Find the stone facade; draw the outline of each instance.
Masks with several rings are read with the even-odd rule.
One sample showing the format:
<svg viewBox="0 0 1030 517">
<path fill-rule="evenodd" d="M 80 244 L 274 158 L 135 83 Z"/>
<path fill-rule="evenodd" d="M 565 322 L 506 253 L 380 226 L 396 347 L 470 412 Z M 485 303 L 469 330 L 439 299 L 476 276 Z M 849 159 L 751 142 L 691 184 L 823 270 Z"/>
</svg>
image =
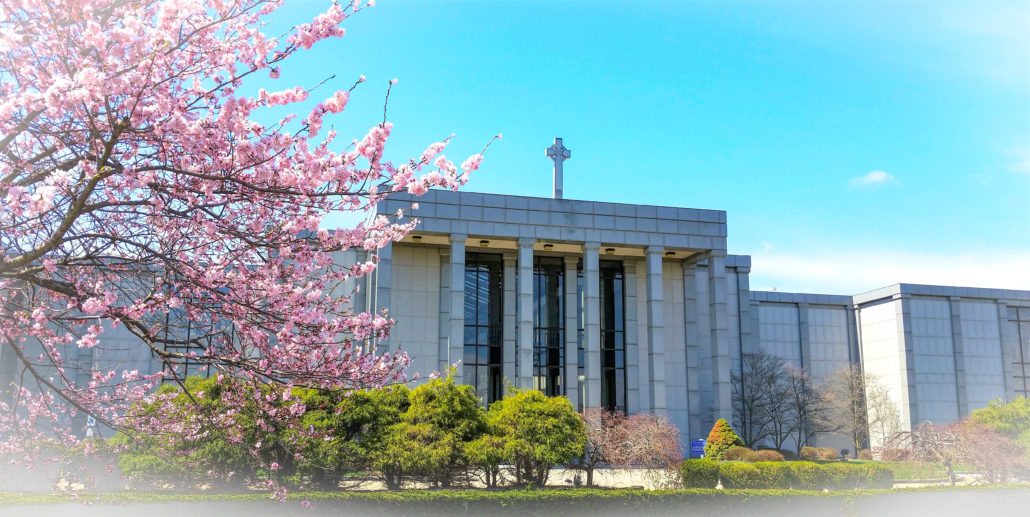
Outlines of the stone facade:
<svg viewBox="0 0 1030 517">
<path fill-rule="evenodd" d="M 742 355 L 760 348 L 806 370 L 817 384 L 845 366 L 856 364 L 880 379 L 900 411 L 903 428 L 925 421 L 951 422 L 992 401 L 1026 394 L 1030 362 L 1030 292 L 1022 291 L 900 284 L 853 296 L 751 291 L 749 287 L 750 257 L 726 254 L 726 214 L 722 211 L 442 191 L 432 191 L 423 197 L 394 196 L 379 206 L 384 215 L 419 204 L 406 215 L 420 219 L 416 231 L 380 254 L 389 265 L 368 288 L 381 300 L 392 300 L 391 313 L 399 322 L 386 347 L 406 349 L 420 371 L 443 368 L 465 357 L 465 254 L 498 254 L 503 262 L 503 382 L 518 387 L 540 387 L 534 345 L 541 345 L 534 322 L 541 285 L 533 283 L 536 257 L 558 257 L 565 266 L 564 374 L 560 391 L 580 408 L 613 405 L 602 401 L 604 357 L 603 300 L 599 263 L 620 262 L 623 282 L 621 310 L 625 401 L 618 406 L 630 413 L 647 412 L 664 415 L 681 429 L 685 441 L 705 435 L 716 418 L 731 418 L 732 376 L 740 372 Z M 848 445 L 844 436 L 821 439 L 824 445 Z"/>
</svg>

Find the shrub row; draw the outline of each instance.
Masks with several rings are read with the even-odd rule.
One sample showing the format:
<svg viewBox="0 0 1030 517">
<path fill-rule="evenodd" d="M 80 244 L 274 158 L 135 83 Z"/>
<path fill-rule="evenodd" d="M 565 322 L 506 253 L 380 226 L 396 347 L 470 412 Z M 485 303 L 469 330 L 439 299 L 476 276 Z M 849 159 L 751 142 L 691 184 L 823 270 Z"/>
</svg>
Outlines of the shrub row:
<svg viewBox="0 0 1030 517">
<path fill-rule="evenodd" d="M 683 462 L 680 469 L 682 484 L 687 488 L 715 488 L 720 479 L 724 488 L 755 489 L 849 490 L 859 488 L 892 488 L 894 479 L 893 472 L 885 465 L 873 463 L 860 464 L 848 463 L 818 464 L 804 461 L 788 462 L 758 462 L 754 463 L 736 462 L 718 462 L 702 459 L 691 459 Z"/>
<path fill-rule="evenodd" d="M 536 390 L 514 390 L 485 411 L 471 386 L 456 384 L 449 375 L 410 390 L 403 386 L 342 393 L 330 393 L 294 388 L 292 398 L 303 404 L 302 433 L 267 424 L 260 427 L 247 419 L 254 413 L 246 405 L 232 408 L 246 431 L 243 436 L 229 436 L 202 416 L 208 414 L 225 414 L 229 408 L 220 390 L 227 381 L 189 378 L 185 387 L 200 401 L 198 406 L 180 392 L 172 401 L 175 414 L 195 427 L 194 438 L 119 435 L 111 441 L 123 450 L 117 463 L 125 476 L 171 482 L 181 488 L 195 483 L 227 480 L 218 470 L 233 471 L 236 484 L 247 478 L 273 477 L 290 487 L 315 486 L 334 489 L 342 478 L 353 473 L 377 475 L 389 488 L 400 488 L 404 482 L 415 481 L 442 487 L 468 483 L 473 475 L 489 486 L 497 486 L 505 469 L 516 484 L 544 485 L 552 466 L 565 464 L 582 454 L 586 442 L 584 424 L 565 397 L 548 397 Z M 135 417 L 145 417 L 156 408 L 142 404 L 131 411 Z M 158 394 L 176 394 L 172 387 L 163 387 Z M 275 393 L 269 400 L 290 399 Z"/>
</svg>

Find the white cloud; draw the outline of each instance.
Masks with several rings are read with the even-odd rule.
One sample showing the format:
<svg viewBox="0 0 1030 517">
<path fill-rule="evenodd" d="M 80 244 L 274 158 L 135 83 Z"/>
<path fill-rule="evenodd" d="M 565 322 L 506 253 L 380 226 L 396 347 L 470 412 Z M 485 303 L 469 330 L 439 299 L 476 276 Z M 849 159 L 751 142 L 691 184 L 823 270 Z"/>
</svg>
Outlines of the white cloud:
<svg viewBox="0 0 1030 517">
<path fill-rule="evenodd" d="M 1012 171 L 1026 174 L 1030 174 L 1030 149 L 1024 149 L 1013 149 L 1008 151 L 1007 154 L 1011 156 L 1013 160 L 1010 164 L 1009 167 Z"/>
<path fill-rule="evenodd" d="M 896 181 L 896 178 L 892 175 L 881 170 L 874 170 L 865 175 L 853 178 L 849 180 L 849 186 L 854 187 L 861 187 L 883 185 L 892 183 Z"/>
<path fill-rule="evenodd" d="M 852 295 L 899 283 L 941 285 L 1030 290 L 1030 275 L 1026 274 L 1030 261 L 1030 249 L 1023 251 L 983 251 L 949 254 L 914 253 L 884 250 L 838 248 L 831 251 L 821 250 L 807 253 L 802 250 L 786 253 L 756 253 L 752 256 L 751 287 L 756 290 L 771 290 L 774 286 L 778 291 Z"/>
</svg>

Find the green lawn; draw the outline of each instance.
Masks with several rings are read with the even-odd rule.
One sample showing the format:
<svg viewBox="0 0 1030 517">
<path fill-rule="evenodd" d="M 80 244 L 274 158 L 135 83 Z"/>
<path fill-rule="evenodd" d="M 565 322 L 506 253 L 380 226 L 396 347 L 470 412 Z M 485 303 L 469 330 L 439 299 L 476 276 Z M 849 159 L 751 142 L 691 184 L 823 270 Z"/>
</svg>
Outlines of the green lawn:
<svg viewBox="0 0 1030 517">
<path fill-rule="evenodd" d="M 699 489 L 663 491 L 576 489 L 516 490 L 414 490 L 394 492 L 299 492 L 290 494 L 286 503 L 270 501 L 267 494 L 190 494 L 140 493 L 79 494 L 75 502 L 61 494 L 0 494 L 0 516 L 73 515 L 88 500 L 106 517 L 130 517 L 145 514 L 151 517 L 192 515 L 305 516 L 375 515 L 379 516 L 532 515 L 565 515 L 589 517 L 627 517 L 631 515 L 685 515 L 724 515 L 766 517 L 781 515 L 796 517 L 884 517 L 932 514 L 936 517 L 972 515 L 983 510 L 988 515 L 1012 515 L 1013 508 L 1025 508 L 1030 502 L 1030 488 L 1026 485 L 998 485 L 987 487 L 934 488 L 891 490 L 857 490 L 833 492 L 812 492 L 788 490 L 713 490 Z M 301 501 L 308 503 L 314 509 L 302 508 Z"/>
</svg>

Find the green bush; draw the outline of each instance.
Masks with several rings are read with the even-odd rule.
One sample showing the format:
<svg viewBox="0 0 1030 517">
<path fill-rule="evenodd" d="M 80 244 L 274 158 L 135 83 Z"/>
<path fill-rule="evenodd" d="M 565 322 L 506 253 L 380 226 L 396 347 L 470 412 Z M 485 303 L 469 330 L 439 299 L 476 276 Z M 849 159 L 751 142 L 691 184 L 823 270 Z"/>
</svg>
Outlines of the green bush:
<svg viewBox="0 0 1030 517">
<path fill-rule="evenodd" d="M 824 464 L 820 466 L 823 471 L 826 487 L 830 490 L 850 490 L 858 488 L 860 484 L 864 484 L 865 479 L 868 472 L 864 465 L 840 462 Z"/>
<path fill-rule="evenodd" d="M 301 420 L 301 424 L 317 431 L 316 435 L 310 438 L 302 438 L 302 454 L 304 458 L 299 467 L 300 473 L 310 477 L 314 485 L 324 488 L 334 488 L 347 472 L 362 472 L 373 470 L 373 457 L 384 449 L 390 426 L 400 422 L 401 416 L 408 408 L 410 391 L 405 385 L 367 390 L 359 390 L 348 393 L 302 390 L 302 399 L 306 410 Z"/>
<path fill-rule="evenodd" d="M 751 464 L 758 470 L 760 474 L 765 480 L 765 488 L 786 489 L 790 489 L 794 481 L 792 468 L 788 463 L 781 461 L 773 461 L 771 462 L 758 462 Z"/>
<path fill-rule="evenodd" d="M 719 481 L 720 466 L 716 461 L 704 459 L 688 459 L 683 461 L 680 468 L 681 481 L 685 488 L 715 488 Z"/>
<path fill-rule="evenodd" d="M 759 469 L 750 464 L 741 462 L 724 462 L 719 464 L 719 473 L 720 479 L 724 488 L 744 489 L 769 488 L 768 481 Z"/>
<path fill-rule="evenodd" d="M 787 462 L 790 467 L 793 480 L 791 488 L 805 490 L 822 490 L 825 486 L 825 475 L 819 465 L 811 462 L 801 461 Z"/>
<path fill-rule="evenodd" d="M 384 479 L 391 488 L 399 487 L 402 476 L 412 476 L 447 488 L 467 464 L 466 446 L 486 430 L 485 416 L 472 386 L 455 384 L 452 376 L 442 379 L 435 379 L 411 391 L 409 397 L 410 404 L 398 423 L 390 425 L 383 449 L 373 454 L 374 465 L 383 475 Z"/>
<path fill-rule="evenodd" d="M 863 488 L 886 489 L 892 488 L 894 483 L 894 474 L 891 468 L 886 465 L 878 463 L 869 463 L 865 465 L 865 478 Z"/>
<path fill-rule="evenodd" d="M 733 446 L 744 446 L 743 442 L 725 419 L 719 419 L 713 426 L 708 437 L 704 450 L 706 459 L 717 460 L 721 460 L 724 453 Z"/>
<path fill-rule="evenodd" d="M 566 464 L 583 453 L 586 443 L 585 424 L 566 397 L 548 397 L 536 390 L 517 390 L 491 405 L 486 417 L 489 434 L 502 439 L 504 446 L 504 457 L 513 464 L 517 484 L 528 483 L 540 486 L 544 485 L 553 466 Z"/>
</svg>

